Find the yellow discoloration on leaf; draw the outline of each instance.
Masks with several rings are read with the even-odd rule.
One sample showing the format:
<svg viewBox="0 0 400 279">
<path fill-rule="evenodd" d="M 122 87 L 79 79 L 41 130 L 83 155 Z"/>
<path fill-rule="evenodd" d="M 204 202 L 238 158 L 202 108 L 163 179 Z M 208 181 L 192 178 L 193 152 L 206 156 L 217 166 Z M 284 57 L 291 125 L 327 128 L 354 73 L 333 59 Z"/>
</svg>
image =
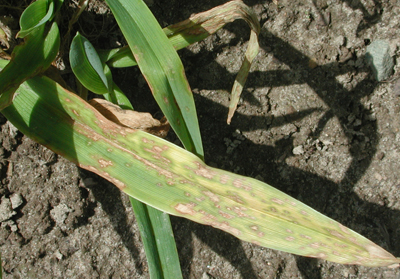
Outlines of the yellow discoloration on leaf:
<svg viewBox="0 0 400 279">
<path fill-rule="evenodd" d="M 224 230 L 244 240 L 258 243 L 270 248 L 313 257 L 320 257 L 340 263 L 351 264 L 355 263 L 370 266 L 388 266 L 400 261 L 370 241 L 336 222 L 322 215 L 298 201 L 262 182 L 230 173 L 207 166 L 192 154 L 163 140 L 140 131 L 122 127 L 108 120 L 84 101 L 44 78 L 36 78 L 31 80 L 19 90 L 13 105 L 1 112 L 8 118 L 18 113 L 16 125 L 20 130 L 84 168 L 96 173 L 113 183 L 128 194 L 165 212 L 183 217 Z M 41 109 L 44 113 L 35 123 L 24 115 L 35 109 Z M 59 105 L 49 110 L 49 99 L 63 100 L 62 96 L 67 96 L 70 102 L 59 101 Z M 251 191 L 233 186 L 234 180 L 242 182 L 242 186 L 251 187 Z M 100 159 L 114 163 L 101 169 Z M 158 154 L 170 160 L 170 164 L 153 157 Z M 55 129 L 54 133 L 44 133 L 50 126 Z M 60 119 L 56 126 L 52 125 L 56 116 Z M 55 140 L 54 135 L 65 135 L 61 139 Z M 80 116 L 76 116 L 71 110 L 79 111 Z M 294 241 L 288 241 L 286 237 L 294 237 Z M 234 218 L 227 219 L 227 213 Z M 303 215 L 301 211 L 307 212 L 308 216 Z M 41 89 L 36 91 L 29 87 Z M 336 251 L 340 256 L 335 255 Z"/>
</svg>

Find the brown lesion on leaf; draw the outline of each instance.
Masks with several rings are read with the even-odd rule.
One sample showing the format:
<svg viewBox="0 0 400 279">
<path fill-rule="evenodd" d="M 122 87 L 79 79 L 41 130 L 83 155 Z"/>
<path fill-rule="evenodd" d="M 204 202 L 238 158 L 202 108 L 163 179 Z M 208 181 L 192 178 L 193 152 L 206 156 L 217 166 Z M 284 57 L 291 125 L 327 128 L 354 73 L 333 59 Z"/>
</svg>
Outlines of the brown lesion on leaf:
<svg viewBox="0 0 400 279">
<path fill-rule="evenodd" d="M 77 163 L 78 166 L 91 172 L 95 173 L 100 176 L 112 183 L 116 186 L 122 191 L 127 187 L 125 183 L 113 177 L 108 173 L 103 171 L 101 171 L 95 167 L 90 165 L 85 165 Z"/>
<path fill-rule="evenodd" d="M 345 234 L 350 234 L 350 230 L 346 227 L 343 225 L 339 223 L 338 224 L 338 225 L 342 232 L 347 233 Z"/>
<path fill-rule="evenodd" d="M 291 236 L 289 236 L 285 238 L 285 240 L 290 241 L 290 242 L 294 240 L 295 240 L 295 238 Z"/>
<path fill-rule="evenodd" d="M 249 227 L 254 231 L 258 231 L 258 229 L 259 229 L 257 225 L 253 225 Z"/>
<path fill-rule="evenodd" d="M 275 207 L 271 206 L 270 208 L 269 206 L 269 211 L 276 213 L 277 211 L 277 209 Z"/>
<path fill-rule="evenodd" d="M 281 205 L 284 204 L 284 201 L 281 200 L 277 198 L 272 198 L 271 201 L 273 202 Z"/>
<path fill-rule="evenodd" d="M 234 187 L 243 189 L 247 191 L 248 191 L 252 190 L 252 186 L 251 188 L 250 184 L 245 184 L 245 182 L 246 180 L 242 178 L 236 178 L 238 179 L 234 179 L 233 183 L 232 183 Z"/>
<path fill-rule="evenodd" d="M 200 197 L 196 197 L 195 199 L 200 202 L 204 201 L 205 199 L 206 198 L 202 196 Z"/>
<path fill-rule="evenodd" d="M 237 237 L 241 235 L 241 231 L 240 230 L 229 225 L 229 223 L 225 221 L 223 222 L 219 222 L 215 221 L 207 222 L 206 220 L 206 224 L 211 226 L 225 231 L 231 234 L 232 234 Z"/>
<path fill-rule="evenodd" d="M 235 218 L 235 217 L 221 210 L 219 210 L 219 214 L 224 218 L 229 219 Z"/>
<path fill-rule="evenodd" d="M 80 115 L 78 111 L 74 109 L 72 109 L 72 113 L 79 117 Z"/>
<path fill-rule="evenodd" d="M 155 164 L 137 155 L 138 154 L 131 153 L 135 159 L 143 163 L 145 166 L 158 172 L 158 174 L 167 178 L 168 179 L 172 179 L 176 176 L 173 173 L 163 168 L 162 168 Z"/>
<path fill-rule="evenodd" d="M 342 234 L 335 230 L 328 230 L 329 233 L 334 236 L 337 237 L 344 239 L 345 239 L 345 235 L 344 237 Z"/>
<path fill-rule="evenodd" d="M 113 165 L 113 162 L 109 160 L 102 159 L 98 159 L 98 161 L 100 165 L 101 168 L 105 168 Z"/>
<path fill-rule="evenodd" d="M 308 216 L 309 215 L 306 211 L 302 210 L 301 209 L 300 213 L 305 216 Z"/>
<path fill-rule="evenodd" d="M 348 246 L 348 245 L 336 243 L 334 243 L 334 246 L 336 246 L 343 249 L 343 248 L 347 248 Z"/>
<path fill-rule="evenodd" d="M 320 243 L 316 242 L 315 243 L 311 243 L 310 246 L 310 247 L 315 249 L 320 247 Z"/>
<path fill-rule="evenodd" d="M 243 207 L 235 206 L 234 205 L 233 210 L 237 215 L 238 217 L 245 218 L 255 219 L 255 217 L 251 216 L 250 216 L 247 214 L 243 212 L 247 210 L 247 208 Z"/>
<path fill-rule="evenodd" d="M 400 260 L 400 259 L 396 259 L 393 255 L 388 252 L 375 244 L 371 242 L 371 244 L 366 244 L 365 247 L 371 257 L 377 259 L 375 258 L 384 259 L 392 259 L 397 261 L 398 263 Z"/>
<path fill-rule="evenodd" d="M 228 175 L 224 174 L 220 176 L 220 183 L 225 185 L 226 184 L 229 182 L 230 178 Z"/>
<path fill-rule="evenodd" d="M 193 207 L 197 206 L 196 205 L 195 203 L 189 203 L 185 204 L 179 203 L 174 207 L 177 212 L 184 215 L 188 214 L 193 216 L 194 215 L 198 212 L 194 210 L 193 211 Z"/>
<path fill-rule="evenodd" d="M 313 238 L 311 237 L 310 236 L 301 234 L 300 237 L 305 238 L 309 240 L 310 240 Z"/>
<path fill-rule="evenodd" d="M 298 204 L 296 202 L 286 199 L 285 198 L 285 202 L 286 202 L 292 205 L 292 206 L 296 206 Z"/>
<path fill-rule="evenodd" d="M 232 200 L 236 202 L 241 204 L 245 204 L 244 200 L 236 193 L 232 193 L 231 191 L 227 191 L 227 195 L 228 193 L 227 197 Z"/>
<path fill-rule="evenodd" d="M 163 156 L 162 157 L 162 152 L 168 149 L 170 147 L 166 146 L 160 147 L 161 146 L 154 145 L 151 149 L 147 148 L 144 149 L 144 150 L 153 154 L 153 158 L 164 163 L 168 165 L 171 163 L 171 160 Z"/>
<path fill-rule="evenodd" d="M 210 191 L 203 191 L 203 194 L 210 198 L 211 201 L 215 203 L 218 203 L 220 200 L 218 196 L 219 195 L 217 195 L 214 193 Z"/>
<path fill-rule="evenodd" d="M 197 167 L 197 169 L 193 169 L 188 166 L 185 166 L 186 169 L 193 171 L 196 175 L 201 176 L 208 179 L 213 179 L 216 174 L 217 173 L 213 171 L 208 167 L 203 164 L 203 163 L 195 161 L 194 163 Z"/>
<path fill-rule="evenodd" d="M 176 185 L 175 184 L 174 180 L 168 180 L 166 183 L 170 186 Z"/>
</svg>

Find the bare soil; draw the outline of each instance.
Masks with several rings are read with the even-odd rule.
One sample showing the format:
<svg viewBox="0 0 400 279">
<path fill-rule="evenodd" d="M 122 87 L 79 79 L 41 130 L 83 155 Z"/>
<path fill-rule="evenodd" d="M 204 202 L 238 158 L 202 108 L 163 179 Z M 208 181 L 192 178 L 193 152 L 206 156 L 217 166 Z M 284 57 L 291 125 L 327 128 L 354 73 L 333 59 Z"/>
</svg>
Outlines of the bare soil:
<svg viewBox="0 0 400 279">
<path fill-rule="evenodd" d="M 194 93 L 206 155 L 206 162 L 213 166 L 265 181 L 367 237 L 395 255 L 400 257 L 400 116 L 400 87 L 396 80 L 400 67 L 398 63 L 400 51 L 400 6 L 398 1 L 360 0 L 277 0 L 278 5 L 271 1 L 247 0 L 246 4 L 253 8 L 261 23 L 260 52 L 252 68 L 237 111 L 230 126 L 226 122 L 231 86 L 243 58 L 250 32 L 245 23 L 238 21 L 230 24 L 205 40 L 179 52 Z M 127 197 L 107 181 L 79 168 L 22 135 L 5 118 L 0 116 L 1 131 L 0 136 L 0 249 L 6 278 L 148 278 L 146 259 L 133 213 Z M 183 219 L 171 217 L 184 278 L 353 278 L 400 278 L 400 269 L 348 266 L 292 255 L 243 242 L 224 232 Z M 93 0 L 75 26 L 98 47 L 115 47 L 124 43 L 114 20 L 103 2 Z M 147 2 L 163 27 L 226 2 L 218 0 L 193 1 L 159 0 Z M 158 109 L 144 80 L 136 68 L 113 71 L 114 78 L 131 99 L 136 109 L 158 114 Z M 388 81 L 377 82 L 365 60 L 366 46 L 377 39 L 387 40 L 395 60 L 394 74 Z M 74 1 L 65 1 L 61 21 L 67 23 L 73 12 Z M 0 14 L 17 19 L 16 11 L 0 7 Z M 67 65 L 62 76 L 74 86 Z M 178 142 L 172 132 L 168 139 Z"/>
</svg>

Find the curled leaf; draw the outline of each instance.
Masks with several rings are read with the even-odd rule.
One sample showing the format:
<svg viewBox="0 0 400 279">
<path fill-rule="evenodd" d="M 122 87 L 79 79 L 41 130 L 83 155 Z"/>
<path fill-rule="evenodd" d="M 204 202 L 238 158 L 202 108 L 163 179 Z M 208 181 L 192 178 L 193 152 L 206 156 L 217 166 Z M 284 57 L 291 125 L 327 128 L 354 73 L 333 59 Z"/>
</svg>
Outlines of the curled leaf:
<svg viewBox="0 0 400 279">
<path fill-rule="evenodd" d="M 108 101 L 103 99 L 98 99 L 96 98 L 89 101 L 90 104 L 95 108 L 104 116 L 111 121 L 120 125 L 134 129 L 138 129 L 150 133 L 159 137 L 165 138 L 169 130 L 169 124 L 165 117 L 160 120 L 154 119 L 150 113 L 139 112 L 131 110 L 126 110 L 122 109 L 118 106 Z"/>
<path fill-rule="evenodd" d="M 55 5 L 54 1 L 50 0 L 37 0 L 27 7 L 24 11 L 21 16 L 20 21 L 21 30 L 17 33 L 17 38 L 23 38 L 33 31 L 36 28 L 44 24 L 50 20 L 54 15 L 56 11 L 55 9 Z"/>
</svg>

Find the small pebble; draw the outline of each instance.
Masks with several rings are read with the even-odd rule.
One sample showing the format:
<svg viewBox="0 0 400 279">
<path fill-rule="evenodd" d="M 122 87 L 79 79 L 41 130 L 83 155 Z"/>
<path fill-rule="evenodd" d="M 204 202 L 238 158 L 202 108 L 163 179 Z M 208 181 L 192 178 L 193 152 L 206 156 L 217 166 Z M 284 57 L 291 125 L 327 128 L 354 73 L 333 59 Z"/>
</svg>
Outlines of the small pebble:
<svg viewBox="0 0 400 279">
<path fill-rule="evenodd" d="M 367 47 L 367 51 L 365 56 L 367 61 L 371 68 L 377 81 L 382 81 L 388 79 L 391 75 L 393 71 L 394 64 L 393 57 L 390 56 L 390 48 L 389 43 L 383 40 L 376 40 Z"/>
<path fill-rule="evenodd" d="M 376 154 L 378 160 L 382 160 L 384 158 L 385 154 L 384 152 L 378 152 L 377 155 Z"/>
<path fill-rule="evenodd" d="M 302 145 L 300 145 L 296 147 L 292 150 L 293 155 L 294 154 L 295 155 L 299 155 L 304 154 L 304 149 Z"/>
<path fill-rule="evenodd" d="M 10 198 L 11 204 L 13 209 L 15 209 L 19 207 L 23 202 L 22 196 L 18 193 L 15 193 L 10 196 Z"/>
</svg>

